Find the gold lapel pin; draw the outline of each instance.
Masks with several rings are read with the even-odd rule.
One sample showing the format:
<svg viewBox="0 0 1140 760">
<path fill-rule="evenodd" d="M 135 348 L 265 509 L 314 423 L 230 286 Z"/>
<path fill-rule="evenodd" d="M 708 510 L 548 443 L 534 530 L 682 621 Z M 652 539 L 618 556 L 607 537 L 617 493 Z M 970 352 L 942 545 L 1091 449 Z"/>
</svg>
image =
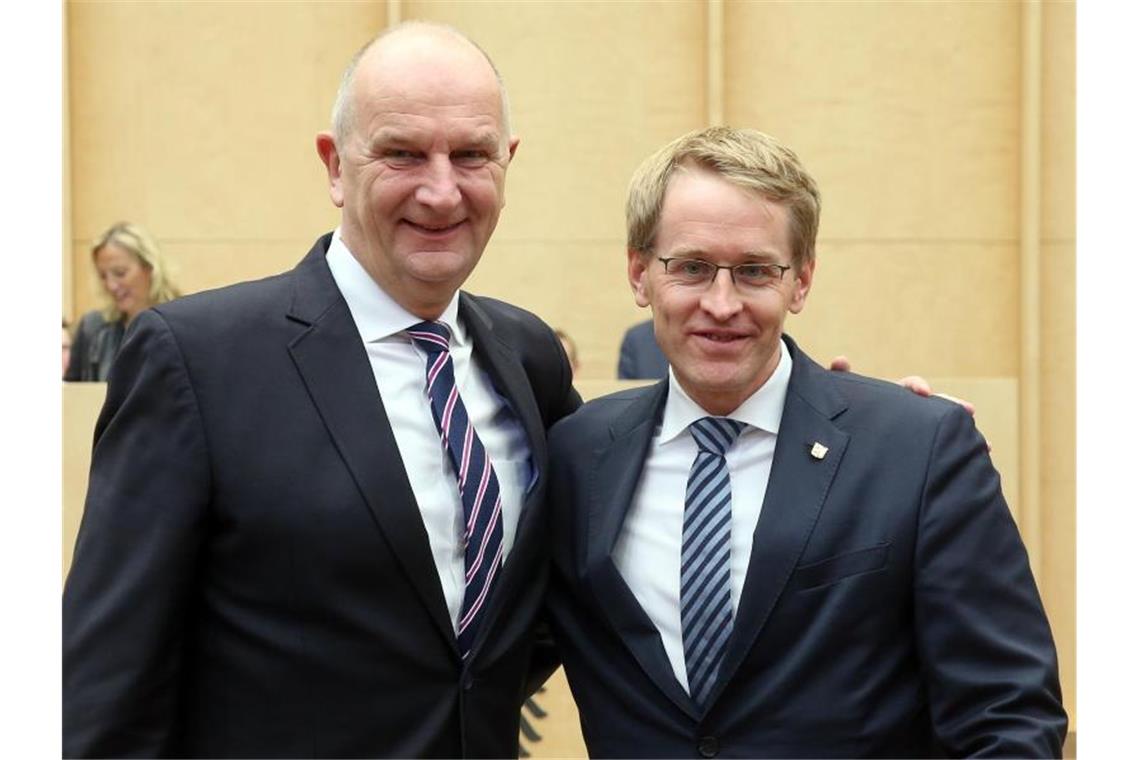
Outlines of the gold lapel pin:
<svg viewBox="0 0 1140 760">
<path fill-rule="evenodd" d="M 817 441 L 813 445 L 810 451 L 812 457 L 818 460 L 823 460 L 828 451 L 829 448 Z"/>
</svg>

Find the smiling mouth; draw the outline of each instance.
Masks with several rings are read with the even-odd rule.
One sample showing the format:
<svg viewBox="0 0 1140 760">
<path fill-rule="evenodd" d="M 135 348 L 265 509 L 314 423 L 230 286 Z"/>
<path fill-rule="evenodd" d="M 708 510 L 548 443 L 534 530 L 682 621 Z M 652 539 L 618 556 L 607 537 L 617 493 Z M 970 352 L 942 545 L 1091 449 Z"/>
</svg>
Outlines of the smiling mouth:
<svg viewBox="0 0 1140 760">
<path fill-rule="evenodd" d="M 736 334 L 732 334 L 705 332 L 697 332 L 693 334 L 697 337 L 717 343 L 727 344 L 745 339 L 746 335 Z"/>
<path fill-rule="evenodd" d="M 403 222 L 419 233 L 430 236 L 440 236 L 448 234 L 459 228 L 463 224 L 463 220 L 452 224 L 442 225 L 426 224 L 422 224 L 406 219 Z"/>
</svg>

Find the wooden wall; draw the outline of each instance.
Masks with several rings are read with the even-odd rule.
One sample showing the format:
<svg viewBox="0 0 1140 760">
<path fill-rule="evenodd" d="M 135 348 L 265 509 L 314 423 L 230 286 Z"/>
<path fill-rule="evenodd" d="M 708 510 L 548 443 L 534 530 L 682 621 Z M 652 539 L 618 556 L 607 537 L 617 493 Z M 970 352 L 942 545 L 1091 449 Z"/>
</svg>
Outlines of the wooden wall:
<svg viewBox="0 0 1140 760">
<path fill-rule="evenodd" d="M 72 318 L 94 305 L 87 241 L 111 222 L 126 218 L 147 225 L 177 264 L 183 290 L 193 291 L 288 269 L 336 222 L 312 139 L 326 124 L 341 69 L 354 50 L 390 21 L 419 17 L 453 23 L 478 40 L 496 61 L 509 87 L 520 148 L 509 173 L 507 210 L 469 289 L 519 303 L 572 334 L 579 345 L 585 382 L 612 378 L 623 328 L 649 315 L 635 308 L 625 283 L 623 201 L 629 174 L 646 154 L 683 131 L 718 122 L 761 128 L 793 146 L 821 183 L 824 207 L 815 285 L 805 314 L 790 320 L 788 330 L 820 360 L 846 352 L 861 372 L 890 377 L 920 373 L 954 388 L 980 388 L 978 400 L 1001 407 L 982 411 L 1018 432 L 993 453 L 1029 549 L 1061 654 L 1063 688 L 1071 716 L 1076 715 L 1074 458 L 1075 14 L 1072 2 L 766 3 L 725 0 L 627 3 L 390 0 L 386 3 L 151 3 L 67 3 L 67 188 L 71 249 L 64 252 L 64 304 Z"/>
</svg>

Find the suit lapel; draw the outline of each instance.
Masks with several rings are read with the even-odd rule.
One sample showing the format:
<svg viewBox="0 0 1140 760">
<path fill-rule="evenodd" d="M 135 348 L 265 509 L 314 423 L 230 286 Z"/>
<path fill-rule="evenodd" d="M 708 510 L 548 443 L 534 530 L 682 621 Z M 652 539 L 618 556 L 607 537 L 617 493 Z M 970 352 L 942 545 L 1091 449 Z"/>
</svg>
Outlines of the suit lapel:
<svg viewBox="0 0 1140 760">
<path fill-rule="evenodd" d="M 334 442 L 389 546 L 443 637 L 459 652 L 429 545 L 428 537 L 359 334 L 347 306 L 335 284 L 324 258 L 329 238 L 324 236 L 294 271 L 294 299 L 287 317 L 308 327 L 289 346 L 290 354 Z"/>
<path fill-rule="evenodd" d="M 489 599 L 469 660 L 474 660 L 490 632 L 497 627 L 496 621 L 507 606 L 507 600 L 515 598 L 519 584 L 532 580 L 535 562 L 529 561 L 536 551 L 544 550 L 539 499 L 544 494 L 547 462 L 545 428 L 530 382 L 516 350 L 508 345 L 496 334 L 492 320 L 476 299 L 465 293 L 460 293 L 460 315 L 471 336 L 480 367 L 488 373 L 497 392 L 506 399 L 514 415 L 525 431 L 534 473 L 521 505 L 514 541 Z"/>
<path fill-rule="evenodd" d="M 677 681 L 657 629 L 637 600 L 612 560 L 612 553 L 629 509 L 668 390 L 668 381 L 662 381 L 648 388 L 611 426 L 611 442 L 594 453 L 588 520 L 585 528 L 587 552 L 585 571 L 599 607 L 646 674 L 672 702 L 694 719 L 699 717 L 692 700 Z"/>
<path fill-rule="evenodd" d="M 716 686 L 708 702 L 713 702 L 741 664 L 769 617 L 794 570 L 813 530 L 849 441 L 848 435 L 832 422 L 847 406 L 825 371 L 799 350 L 790 338 L 785 337 L 793 358 L 793 367 L 764 502 L 754 535 L 751 556 L 737 613 Z M 828 449 L 822 459 L 811 453 L 817 442 Z"/>
</svg>

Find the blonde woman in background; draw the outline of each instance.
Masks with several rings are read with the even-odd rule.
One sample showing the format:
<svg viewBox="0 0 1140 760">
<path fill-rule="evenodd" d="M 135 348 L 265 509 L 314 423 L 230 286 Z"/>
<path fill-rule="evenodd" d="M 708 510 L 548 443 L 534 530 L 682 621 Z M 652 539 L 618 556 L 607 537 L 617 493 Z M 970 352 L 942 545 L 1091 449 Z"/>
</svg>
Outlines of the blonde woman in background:
<svg viewBox="0 0 1140 760">
<path fill-rule="evenodd" d="M 92 246 L 92 261 L 100 282 L 104 307 L 84 314 L 76 329 L 68 367 L 63 379 L 67 381 L 106 381 L 111 366 L 122 342 L 126 328 L 134 317 L 149 307 L 177 298 L 181 294 L 170 279 L 169 268 L 153 238 L 139 225 L 121 222 L 112 226 L 96 238 Z"/>
</svg>

